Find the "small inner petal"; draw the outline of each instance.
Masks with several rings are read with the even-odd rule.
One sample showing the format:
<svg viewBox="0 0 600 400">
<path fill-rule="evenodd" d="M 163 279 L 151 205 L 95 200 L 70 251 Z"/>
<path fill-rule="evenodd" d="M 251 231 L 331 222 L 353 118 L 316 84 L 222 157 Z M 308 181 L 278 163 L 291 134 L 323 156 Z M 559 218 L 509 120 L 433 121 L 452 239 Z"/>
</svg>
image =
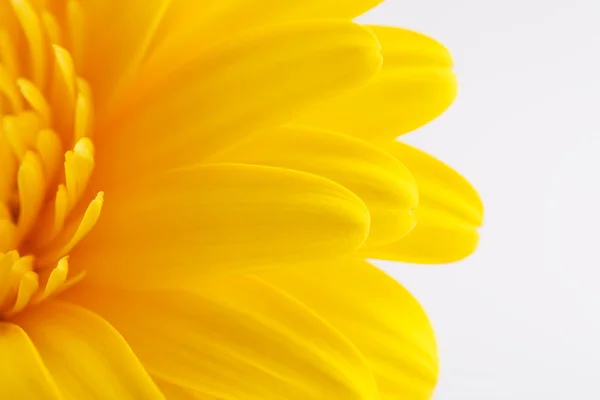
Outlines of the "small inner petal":
<svg viewBox="0 0 600 400">
<path fill-rule="evenodd" d="M 85 271 L 73 275 L 69 268 L 68 253 L 92 230 L 100 215 L 104 197 L 101 191 L 94 197 L 88 190 L 95 164 L 92 136 L 93 114 L 92 92 L 86 81 L 77 75 L 76 60 L 82 51 L 81 34 L 85 27 L 78 0 L 64 2 L 63 19 L 58 18 L 40 2 L 29 0 L 12 0 L 8 18 L 20 29 L 0 29 L 0 319 L 10 318 L 32 304 L 39 303 L 83 279 Z"/>
</svg>

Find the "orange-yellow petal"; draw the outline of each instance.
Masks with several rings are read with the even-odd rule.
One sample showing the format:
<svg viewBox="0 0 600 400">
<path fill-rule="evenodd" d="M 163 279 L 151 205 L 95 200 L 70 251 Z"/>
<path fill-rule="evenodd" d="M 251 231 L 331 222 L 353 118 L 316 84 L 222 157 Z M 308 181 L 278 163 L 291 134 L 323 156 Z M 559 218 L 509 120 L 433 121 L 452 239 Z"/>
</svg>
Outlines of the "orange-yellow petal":
<svg viewBox="0 0 600 400">
<path fill-rule="evenodd" d="M 122 286 L 161 286 L 204 279 L 206 275 L 273 266 L 285 262 L 298 262 L 347 254 L 361 246 L 368 234 L 369 226 L 369 213 L 363 202 L 350 191 L 330 180 L 311 174 L 279 168 L 238 164 L 205 164 L 200 166 L 166 172 L 156 177 L 113 192 L 107 192 L 101 217 L 87 239 L 76 247 L 71 255 L 70 262 L 74 269 L 81 268 L 87 270 L 87 279 Z"/>
<path fill-rule="evenodd" d="M 376 379 L 381 400 L 430 400 L 437 379 L 438 367 L 437 349 L 433 331 L 426 315 L 414 297 L 394 280 L 378 269 L 364 261 L 356 259 L 316 263 L 298 268 L 267 270 L 257 273 L 261 279 L 280 288 L 301 301 L 330 323 L 344 335 L 349 338 L 364 356 Z"/>
<path fill-rule="evenodd" d="M 396 158 L 382 150 L 362 140 L 341 134 L 306 127 L 288 126 L 263 134 L 254 136 L 232 148 L 220 156 L 218 160 L 282 167 L 303 171 L 328 178 L 344 186 L 360 197 L 369 210 L 371 221 L 369 236 L 364 246 L 371 246 L 392 242 L 401 238 L 413 229 L 415 222 L 413 211 L 417 206 L 418 198 L 417 189 L 411 174 Z"/>
<path fill-rule="evenodd" d="M 205 395 L 198 391 L 191 388 L 172 383 L 166 380 L 157 377 L 153 377 L 157 385 L 164 395 L 166 399 L 171 400 L 216 400 L 215 397 Z"/>
<path fill-rule="evenodd" d="M 408 167 L 415 179 L 419 190 L 420 204 L 416 211 L 417 224 L 414 230 L 401 240 L 387 245 L 371 249 L 363 253 L 364 257 L 424 264 L 448 263 L 460 260 L 468 256 L 476 249 L 479 239 L 478 229 L 483 223 L 483 207 L 481 199 L 476 191 L 466 179 L 445 164 L 424 152 L 401 142 L 393 141 L 384 146 L 387 151 L 395 156 Z"/>
<path fill-rule="evenodd" d="M 164 398 L 120 334 L 108 323 L 97 315 L 77 305 L 55 301 L 44 303 L 37 308 L 28 310 L 26 314 L 19 316 L 17 321 L 27 333 L 38 350 L 48 370 L 59 388 L 65 400 L 95 399 L 100 400 L 110 399 L 131 400 L 146 399 L 151 400 Z M 35 396 L 26 398 L 46 399 L 46 397 Z"/>
<path fill-rule="evenodd" d="M 371 400 L 379 398 L 372 373 L 355 347 L 327 323 L 300 303 L 274 287 L 238 274 L 220 279 L 206 280 L 195 286 L 194 292 L 176 291 L 131 291 L 103 290 L 77 286 L 70 295 L 70 301 L 80 302 L 108 320 L 120 331 L 152 375 L 172 383 L 200 393 L 208 398 L 246 400 L 321 400 L 342 399 Z"/>
<path fill-rule="evenodd" d="M 438 116 L 451 105 L 457 93 L 456 79 L 452 70 L 452 58 L 444 47 L 433 39 L 411 31 L 398 28 L 369 26 L 377 37 L 382 46 L 383 66 L 380 74 L 367 85 L 328 102 L 297 119 L 298 123 L 346 133 L 370 140 L 389 140 L 420 127 Z"/>
<path fill-rule="evenodd" d="M 377 40 L 367 29 L 349 22 L 309 22 L 265 30 L 221 45 L 153 84 L 140 78 L 139 85 L 128 91 L 133 97 L 117 119 L 107 126 L 101 123 L 96 134 L 105 138 L 99 142 L 97 166 L 104 187 L 152 171 L 200 162 L 208 155 L 227 147 L 251 133 L 278 126 L 312 105 L 365 82 L 379 70 L 381 62 Z"/>
<path fill-rule="evenodd" d="M 0 399 L 33 399 L 64 400 L 61 394 L 33 344 L 23 329 L 11 322 L 0 322 L 0 354 L 2 354 L 2 361 L 0 365 Z"/>
<path fill-rule="evenodd" d="M 71 23 L 73 39 L 83 41 L 70 43 L 75 62 L 82 76 L 90 83 L 94 90 L 94 101 L 99 113 L 107 106 L 106 102 L 115 97 L 115 91 L 123 88 L 137 73 L 148 48 L 171 0 L 136 0 L 118 1 L 96 0 L 70 0 L 70 10 L 73 15 Z"/>
</svg>

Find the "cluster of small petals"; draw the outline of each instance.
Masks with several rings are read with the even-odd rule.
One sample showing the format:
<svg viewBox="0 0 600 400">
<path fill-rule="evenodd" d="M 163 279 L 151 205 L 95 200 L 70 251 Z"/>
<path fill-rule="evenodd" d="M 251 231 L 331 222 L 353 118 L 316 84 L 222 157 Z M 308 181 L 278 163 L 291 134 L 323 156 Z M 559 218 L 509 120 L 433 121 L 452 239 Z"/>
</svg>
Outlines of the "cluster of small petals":
<svg viewBox="0 0 600 400">
<path fill-rule="evenodd" d="M 95 165 L 92 132 L 93 111 L 92 94 L 89 85 L 77 73 L 71 52 L 64 45 L 68 41 L 75 50 L 77 41 L 73 34 L 81 31 L 82 24 L 77 1 L 67 1 L 65 13 L 68 24 L 62 28 L 53 14 L 44 9 L 37 8 L 28 0 L 12 0 L 11 4 L 16 23 L 22 28 L 18 34 L 0 26 L 0 95 L 2 99 L 0 111 L 0 318 L 9 316 L 62 290 L 82 278 L 83 274 L 69 275 L 68 253 L 92 229 L 98 218 L 103 204 L 103 193 L 88 194 L 89 184 Z M 28 53 L 25 58 L 18 52 L 16 42 L 26 41 Z"/>
<path fill-rule="evenodd" d="M 49 297 L 59 293 L 81 280 L 86 273 L 82 272 L 73 276 L 69 276 L 68 257 L 61 258 L 53 268 L 46 268 L 42 271 L 35 271 L 35 257 L 30 255 L 20 256 L 16 249 L 4 254 L 0 252 L 0 315 L 9 317 L 23 310 L 27 305 L 36 304 Z"/>
</svg>

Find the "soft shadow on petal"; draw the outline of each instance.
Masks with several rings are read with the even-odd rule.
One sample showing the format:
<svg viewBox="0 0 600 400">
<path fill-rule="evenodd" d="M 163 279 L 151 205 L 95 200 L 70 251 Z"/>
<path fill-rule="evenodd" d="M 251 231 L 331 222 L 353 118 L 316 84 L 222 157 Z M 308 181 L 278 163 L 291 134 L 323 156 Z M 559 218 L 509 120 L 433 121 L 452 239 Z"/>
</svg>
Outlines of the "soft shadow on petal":
<svg viewBox="0 0 600 400">
<path fill-rule="evenodd" d="M 87 278 L 96 282 L 127 287 L 162 287 L 203 280 L 206 275 L 218 274 L 345 255 L 357 250 L 368 237 L 370 218 L 368 209 L 356 195 L 335 182 L 312 174 L 280 168 L 240 164 L 205 164 L 200 166 L 166 172 L 152 179 L 107 194 L 101 217 L 90 235 L 71 252 L 70 267 L 87 271 Z"/>
<path fill-rule="evenodd" d="M 333 262 L 315 263 L 298 268 L 265 270 L 255 274 L 263 280 L 280 288 L 301 301 L 330 323 L 354 343 L 364 356 L 376 379 L 382 400 L 430 400 L 437 379 L 438 367 L 437 349 L 433 331 L 426 315 L 416 299 L 396 281 L 375 267 L 362 260 L 350 259 Z"/>
<path fill-rule="evenodd" d="M 378 399 L 378 390 L 371 371 L 358 351 L 345 337 L 305 306 L 276 288 L 252 278 L 237 275 L 221 279 L 208 280 L 196 286 L 194 293 L 181 291 L 136 291 L 102 290 L 80 285 L 65 295 L 72 301 L 85 305 L 107 319 L 120 331 L 152 375 L 171 383 L 198 392 L 208 398 L 247 400 L 261 399 L 268 400 L 320 400 L 343 399 L 369 400 Z"/>
<path fill-rule="evenodd" d="M 418 196 L 416 185 L 410 171 L 393 156 L 366 142 L 350 136 L 306 127 L 288 127 L 279 128 L 268 133 L 254 136 L 230 149 L 218 158 L 223 161 L 275 166 L 303 171 L 328 178 L 347 188 L 360 197 L 369 210 L 371 221 L 369 236 L 364 246 L 380 245 L 395 241 L 403 237 L 414 228 L 415 222 L 413 211 L 417 206 Z"/>
<path fill-rule="evenodd" d="M 479 240 L 478 228 L 483 224 L 483 206 L 480 196 L 473 187 L 465 178 L 442 162 L 424 152 L 401 142 L 393 141 L 383 147 L 407 166 L 415 178 L 419 192 L 420 204 L 416 211 L 417 224 L 414 230 L 401 240 L 387 245 L 363 251 L 364 257 L 423 264 L 448 263 L 461 260 L 475 251 Z"/>
<path fill-rule="evenodd" d="M 55 301 L 49 301 L 26 311 L 23 315 L 19 315 L 16 321 L 27 333 L 38 350 L 47 368 L 66 399 L 94 399 L 101 400 L 110 399 L 135 400 L 142 399 L 165 399 L 120 334 L 107 322 L 92 312 L 77 305 Z"/>
<path fill-rule="evenodd" d="M 390 140 L 398 136 L 419 128 L 440 115 L 450 106 L 456 96 L 457 90 L 456 78 L 452 70 L 452 60 L 450 54 L 441 44 L 426 36 L 405 29 L 377 26 L 369 26 L 382 45 L 383 67 L 380 73 L 365 86 L 334 99 L 299 117 L 296 123 L 347 133 L 372 141 Z"/>
</svg>

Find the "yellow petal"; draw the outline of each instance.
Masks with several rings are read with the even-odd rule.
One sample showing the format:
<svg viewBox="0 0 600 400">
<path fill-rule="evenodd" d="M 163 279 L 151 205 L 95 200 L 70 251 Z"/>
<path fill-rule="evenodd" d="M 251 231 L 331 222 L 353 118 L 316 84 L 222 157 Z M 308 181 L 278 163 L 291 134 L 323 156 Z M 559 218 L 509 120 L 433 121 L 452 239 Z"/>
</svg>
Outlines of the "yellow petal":
<svg viewBox="0 0 600 400">
<path fill-rule="evenodd" d="M 0 399 L 36 399 L 63 400 L 56 386 L 35 347 L 27 335 L 19 326 L 6 322 L 0 322 L 0 354 L 2 354 L 2 361 L 0 365 Z"/>
<path fill-rule="evenodd" d="M 52 376 L 63 394 L 65 400 L 96 399 L 100 400 L 109 399 L 135 400 L 142 399 L 164 399 L 164 398 L 124 340 L 112 326 L 94 313 L 75 305 L 55 301 L 47 302 L 19 317 L 18 322 L 28 334 L 38 350 Z M 33 396 L 39 399 L 47 397 Z"/>
<path fill-rule="evenodd" d="M 250 133 L 278 126 L 311 105 L 365 82 L 380 69 L 379 46 L 374 36 L 365 28 L 349 22 L 310 22 L 277 28 L 246 36 L 218 47 L 165 78 L 157 85 L 140 81 L 140 86 L 128 91 L 138 99 L 133 101 L 132 108 L 122 107 L 124 114 L 110 125 L 99 128 L 99 134 L 106 137 L 98 151 L 98 169 L 110 185 L 112 180 L 122 181 L 137 174 L 199 162 L 206 156 L 231 145 Z"/>
<path fill-rule="evenodd" d="M 153 377 L 157 385 L 164 395 L 166 399 L 171 400 L 217 400 L 213 397 L 204 395 L 196 390 L 169 382 L 160 378 Z"/>
<path fill-rule="evenodd" d="M 10 144 L 4 132 L 0 132 L 0 170 L 2 173 L 0 176 L 0 202 L 7 203 L 13 193 L 14 187 L 16 180 L 18 164 L 13 151 L 10 146 Z"/>
<path fill-rule="evenodd" d="M 81 21 L 83 32 L 73 32 L 79 39 L 83 38 L 84 42 L 80 45 L 74 43 L 70 43 L 76 64 L 81 74 L 94 88 L 94 101 L 100 115 L 110 97 L 115 95 L 115 90 L 129 81 L 137 72 L 160 22 L 171 0 L 130 0 L 124 1 L 90 0 L 69 1 L 75 7 L 81 9 Z M 74 21 L 71 25 L 77 25 Z"/>
<path fill-rule="evenodd" d="M 268 133 L 252 137 L 247 141 L 236 146 L 219 157 L 220 160 L 253 164 L 283 167 L 307 172 L 328 178 L 344 186 L 356 194 L 367 205 L 371 218 L 370 232 L 365 246 L 369 246 L 388 243 L 400 239 L 413 229 L 415 220 L 412 210 L 416 208 L 418 195 L 414 181 L 410 173 L 395 157 L 364 141 L 340 134 L 303 127 L 283 127 Z"/>
<path fill-rule="evenodd" d="M 420 127 L 438 116 L 451 105 L 457 93 L 456 79 L 451 69 L 452 61 L 450 54 L 442 45 L 430 38 L 414 32 L 397 28 L 370 26 L 382 45 L 383 67 L 379 75 L 365 86 L 326 103 L 298 119 L 298 123 L 346 133 L 370 140 L 389 140 Z"/>
<path fill-rule="evenodd" d="M 102 290 L 77 286 L 69 295 L 72 301 L 80 302 L 108 320 L 120 331 L 152 375 L 174 384 L 192 389 L 209 398 L 245 400 L 320 400 L 343 399 L 368 400 L 377 399 L 377 389 L 372 374 L 358 351 L 340 334 L 299 302 L 271 286 L 240 275 L 233 275 L 227 278 L 208 280 L 195 286 L 195 293 L 181 291 L 130 291 Z"/>
<path fill-rule="evenodd" d="M 437 378 L 438 363 L 436 342 L 428 318 L 414 297 L 394 280 L 375 267 L 361 260 L 347 260 L 334 263 L 317 263 L 299 268 L 268 270 L 257 273 L 260 278 L 280 288 L 301 301 L 330 323 L 353 342 L 365 358 L 376 378 L 381 400 L 430 400 Z"/>
<path fill-rule="evenodd" d="M 468 256 L 476 249 L 479 238 L 478 229 L 483 221 L 483 206 L 479 195 L 466 179 L 442 162 L 423 152 L 401 142 L 393 141 L 385 146 L 386 150 L 395 156 L 408 167 L 415 179 L 419 190 L 420 204 L 416 211 L 417 224 L 414 230 L 404 238 L 394 243 L 365 251 L 365 257 L 424 264 L 447 263 L 460 260 Z"/>
<path fill-rule="evenodd" d="M 264 25 L 285 24 L 295 21 L 315 19 L 353 19 L 381 2 L 383 0 L 345 0 L 341 2 L 337 0 L 263 0 L 258 8 L 256 3 L 245 0 L 211 0 L 207 1 L 189 0 L 173 0 L 163 19 L 154 39 L 154 52 L 149 58 L 149 64 L 154 67 L 167 64 L 176 64 L 181 65 L 191 60 L 195 53 L 215 45 L 217 43 Z"/>
<path fill-rule="evenodd" d="M 196 282 L 207 274 L 223 273 L 244 269 L 270 266 L 284 262 L 297 262 L 347 254 L 356 250 L 365 241 L 369 227 L 369 213 L 363 202 L 351 192 L 330 180 L 306 173 L 278 168 L 237 164 L 206 164 L 201 166 L 167 172 L 151 180 L 107 193 L 101 217 L 87 239 L 75 248 L 71 255 L 70 264 L 87 270 L 87 279 L 128 286 L 166 285 L 191 281 Z"/>
</svg>

